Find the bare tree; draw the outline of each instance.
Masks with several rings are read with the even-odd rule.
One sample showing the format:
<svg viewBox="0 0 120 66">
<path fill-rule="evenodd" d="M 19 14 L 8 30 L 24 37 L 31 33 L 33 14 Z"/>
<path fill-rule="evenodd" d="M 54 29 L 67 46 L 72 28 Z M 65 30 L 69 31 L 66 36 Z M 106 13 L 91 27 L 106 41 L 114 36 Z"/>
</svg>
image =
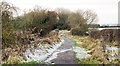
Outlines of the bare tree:
<svg viewBox="0 0 120 66">
<path fill-rule="evenodd" d="M 91 10 L 86 10 L 83 14 L 84 19 L 88 20 L 87 21 L 87 24 L 92 24 L 96 23 L 98 19 L 97 18 L 97 14 Z"/>
</svg>

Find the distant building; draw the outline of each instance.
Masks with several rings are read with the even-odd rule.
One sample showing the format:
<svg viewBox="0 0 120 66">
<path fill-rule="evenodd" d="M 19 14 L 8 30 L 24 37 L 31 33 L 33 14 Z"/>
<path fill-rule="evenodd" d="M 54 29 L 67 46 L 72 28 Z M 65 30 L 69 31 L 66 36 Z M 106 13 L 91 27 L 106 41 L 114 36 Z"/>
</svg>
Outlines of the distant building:
<svg viewBox="0 0 120 66">
<path fill-rule="evenodd" d="M 120 24 L 104 24 L 100 26 L 101 28 L 108 27 L 120 27 Z"/>
</svg>

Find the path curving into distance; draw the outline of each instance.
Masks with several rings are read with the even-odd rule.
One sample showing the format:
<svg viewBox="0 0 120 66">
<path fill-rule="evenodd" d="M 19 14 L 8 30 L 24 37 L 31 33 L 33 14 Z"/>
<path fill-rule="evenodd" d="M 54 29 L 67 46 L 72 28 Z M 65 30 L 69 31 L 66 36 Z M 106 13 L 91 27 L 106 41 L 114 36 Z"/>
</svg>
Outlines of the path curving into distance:
<svg viewBox="0 0 120 66">
<path fill-rule="evenodd" d="M 74 60 L 76 59 L 74 58 L 79 58 L 81 61 L 83 59 L 91 56 L 92 55 L 86 53 L 88 52 L 92 52 L 84 49 L 85 48 L 77 47 L 78 46 L 74 47 L 72 46 L 76 43 L 74 41 L 69 39 L 65 37 L 65 34 L 63 34 L 62 37 L 63 40 L 64 38 L 64 42 L 50 57 L 44 62 L 49 62 L 47 63 L 52 62 L 55 64 L 78 64 L 78 62 Z M 106 51 L 111 51 L 112 53 L 107 57 L 111 60 L 110 61 L 115 59 L 117 57 L 114 56 L 116 52 L 117 54 L 119 50 L 119 48 L 115 47 L 106 46 Z"/>
<path fill-rule="evenodd" d="M 73 52 L 73 48 L 72 48 L 74 43 L 75 42 L 69 39 L 65 38 L 65 34 L 63 34 L 62 36 L 62 40 L 63 38 L 65 42 L 63 43 L 65 44 L 63 44 L 53 53 L 51 57 L 50 57 L 44 62 L 53 62 L 55 64 L 78 64 L 77 61 L 75 61 L 76 56 L 74 50 Z"/>
</svg>

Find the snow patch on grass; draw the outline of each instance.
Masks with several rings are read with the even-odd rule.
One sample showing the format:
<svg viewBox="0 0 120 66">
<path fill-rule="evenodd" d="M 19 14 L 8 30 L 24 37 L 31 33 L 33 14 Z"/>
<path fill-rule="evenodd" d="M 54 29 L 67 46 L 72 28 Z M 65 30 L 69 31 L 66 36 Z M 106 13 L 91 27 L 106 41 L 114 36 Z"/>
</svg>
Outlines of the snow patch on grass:
<svg viewBox="0 0 120 66">
<path fill-rule="evenodd" d="M 86 53 L 88 52 L 84 49 L 80 47 L 73 47 L 73 51 L 76 52 L 76 58 L 78 58 L 80 60 L 87 58 L 92 55 Z"/>
<path fill-rule="evenodd" d="M 46 60 L 53 52 L 63 44 L 64 40 L 60 40 L 62 41 L 57 44 L 51 46 L 51 48 L 45 48 L 47 49 L 44 48 L 34 49 L 34 51 L 30 51 L 29 47 L 24 54 L 27 60 L 26 61 L 24 60 L 21 62 L 29 62 L 33 61 L 42 62 Z"/>
<path fill-rule="evenodd" d="M 109 52 L 109 56 L 108 57 L 110 61 L 117 59 L 116 58 L 116 53 L 118 55 L 118 59 L 120 59 L 120 57 L 118 53 L 119 53 L 120 48 L 115 47 L 107 45 L 106 46 L 106 50 L 104 51 Z"/>
<path fill-rule="evenodd" d="M 110 51 L 113 52 L 118 53 L 118 50 L 120 50 L 116 47 L 112 47 L 111 45 L 111 47 L 107 45 L 106 46 L 106 51 Z"/>
</svg>

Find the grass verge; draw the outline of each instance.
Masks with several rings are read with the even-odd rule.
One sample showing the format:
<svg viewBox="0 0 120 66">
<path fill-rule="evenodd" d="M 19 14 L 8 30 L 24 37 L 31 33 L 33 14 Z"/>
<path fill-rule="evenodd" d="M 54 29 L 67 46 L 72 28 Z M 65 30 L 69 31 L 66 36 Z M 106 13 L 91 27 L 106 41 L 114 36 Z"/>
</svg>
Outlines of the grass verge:
<svg viewBox="0 0 120 66">
<path fill-rule="evenodd" d="M 79 36 L 74 36 L 68 33 L 68 35 L 67 33 L 65 37 L 69 39 L 74 41 L 75 42 L 74 46 L 80 47 L 85 49 L 88 50 L 92 51 L 87 53 L 91 55 L 89 58 L 86 58 L 82 60 L 80 60 L 77 58 L 74 60 L 78 61 L 79 64 L 118 64 L 118 59 L 117 59 L 113 61 L 109 61 L 108 58 L 109 53 L 105 53 L 103 47 L 104 49 L 105 43 L 101 40 L 99 39 L 95 40 L 88 37 L 90 36 L 81 36 L 83 37 Z"/>
</svg>

